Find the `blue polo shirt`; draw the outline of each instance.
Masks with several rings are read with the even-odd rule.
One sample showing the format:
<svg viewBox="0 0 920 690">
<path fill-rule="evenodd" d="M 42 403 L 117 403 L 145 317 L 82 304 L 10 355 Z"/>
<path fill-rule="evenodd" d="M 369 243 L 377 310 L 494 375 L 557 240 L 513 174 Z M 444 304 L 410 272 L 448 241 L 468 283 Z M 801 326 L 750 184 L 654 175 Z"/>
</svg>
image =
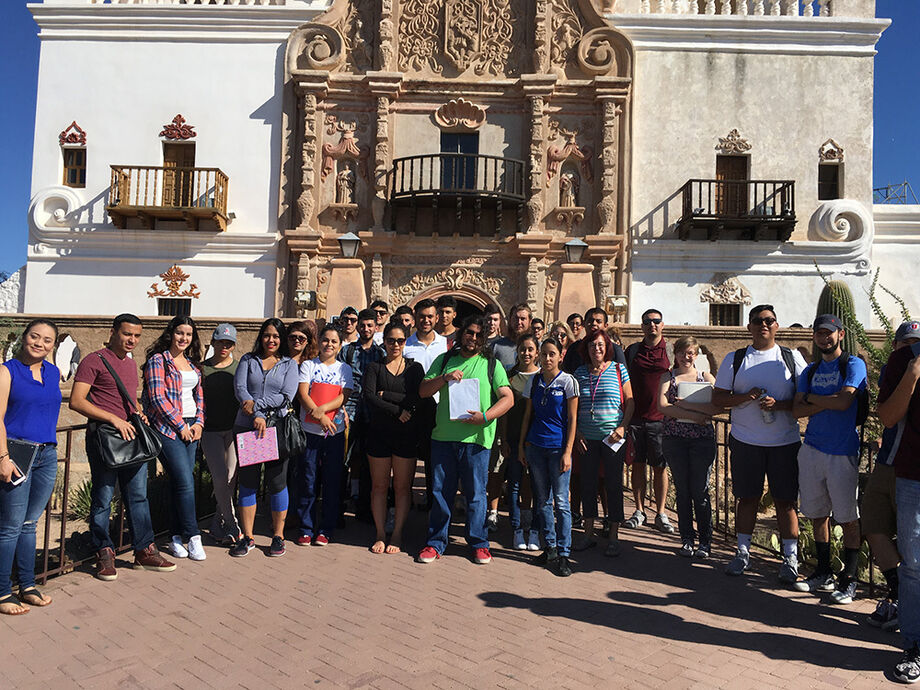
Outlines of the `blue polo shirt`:
<svg viewBox="0 0 920 690">
<path fill-rule="evenodd" d="M 804 439 L 804 443 L 824 453 L 835 455 L 856 455 L 859 451 L 859 440 L 856 424 L 858 402 L 855 398 L 845 411 L 825 410 L 812 415 L 809 419 Z M 809 365 L 799 378 L 799 391 L 821 395 L 830 395 L 838 392 L 844 387 L 852 387 L 858 390 L 866 387 L 867 371 L 865 363 L 858 357 L 849 354 L 846 379 L 842 381 L 838 360 L 828 362 L 822 359 L 818 362 Z M 808 381 L 809 373 L 813 367 L 817 367 L 809 387 Z"/>
<path fill-rule="evenodd" d="M 525 398 L 530 398 L 532 405 L 532 422 L 526 440 L 533 445 L 543 448 L 555 449 L 564 447 L 568 420 L 567 400 L 578 397 L 578 385 L 574 377 L 562 371 L 548 385 L 541 372 L 536 374 L 522 393 Z"/>
</svg>

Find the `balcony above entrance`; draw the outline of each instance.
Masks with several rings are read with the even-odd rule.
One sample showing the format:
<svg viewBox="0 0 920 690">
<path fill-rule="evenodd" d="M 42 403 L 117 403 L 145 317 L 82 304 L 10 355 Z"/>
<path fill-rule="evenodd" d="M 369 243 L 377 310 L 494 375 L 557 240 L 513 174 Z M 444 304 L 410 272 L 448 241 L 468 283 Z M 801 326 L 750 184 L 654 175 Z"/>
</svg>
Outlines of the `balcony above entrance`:
<svg viewBox="0 0 920 690">
<path fill-rule="evenodd" d="M 681 189 L 682 201 L 682 215 L 676 226 L 678 236 L 681 240 L 696 239 L 706 239 L 716 241 L 720 239 L 788 241 L 795 226 L 795 183 L 791 181 L 723 180 L 690 179 Z"/>
<path fill-rule="evenodd" d="M 521 232 L 523 225 L 523 212 L 526 199 L 524 185 L 524 161 L 478 154 L 438 153 L 394 159 L 389 186 L 390 193 L 391 229 L 400 234 L 437 234 L 445 232 L 462 235 L 497 235 L 502 231 L 506 213 L 515 219 L 516 231 Z M 419 218 L 423 210 L 425 215 L 424 221 Z"/>
<path fill-rule="evenodd" d="M 114 225 L 122 230 L 126 227 L 128 218 L 138 218 L 144 228 L 155 229 L 157 220 L 185 221 L 189 230 L 209 229 L 200 222 L 211 222 L 216 230 L 225 231 L 228 222 L 227 205 L 228 176 L 217 168 L 210 168 L 155 166 L 113 166 L 108 202 L 106 209 Z"/>
</svg>

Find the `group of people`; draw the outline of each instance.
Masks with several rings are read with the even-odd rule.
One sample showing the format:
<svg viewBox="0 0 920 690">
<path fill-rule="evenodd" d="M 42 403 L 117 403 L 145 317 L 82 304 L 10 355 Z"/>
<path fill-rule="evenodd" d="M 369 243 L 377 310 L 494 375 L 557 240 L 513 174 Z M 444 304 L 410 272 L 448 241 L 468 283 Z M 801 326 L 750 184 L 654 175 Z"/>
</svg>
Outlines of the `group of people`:
<svg viewBox="0 0 920 690">
<path fill-rule="evenodd" d="M 239 558 L 253 550 L 257 496 L 263 482 L 271 513 L 271 557 L 285 554 L 285 529 L 293 527 L 297 546 L 324 546 L 333 541 L 349 497 L 356 515 L 374 523 L 373 554 L 401 552 L 417 463 L 425 464 L 427 536 L 416 561 L 429 564 L 444 555 L 459 487 L 466 518 L 466 539 L 476 564 L 491 562 L 489 532 L 497 529 L 499 500 L 506 495 L 513 549 L 540 551 L 534 560 L 561 576 L 572 574 L 571 553 L 603 546 L 604 556 L 620 556 L 619 529 L 650 525 L 667 534 L 676 531 L 665 512 L 669 475 L 675 486 L 681 557 L 709 559 L 713 532 L 709 485 L 716 449 L 713 415 L 731 413 L 730 460 L 736 507 L 737 550 L 725 573 L 738 577 L 749 565 L 752 534 L 766 479 L 772 494 L 782 546 L 779 580 L 802 592 L 828 593 L 830 603 L 845 604 L 854 600 L 861 538 L 868 539 L 890 590 L 869 620 L 881 628 L 902 630 L 909 647 L 894 676 L 909 682 L 920 679 L 920 468 L 914 460 L 920 447 L 920 322 L 902 323 L 880 382 L 877 415 L 887 427 L 859 514 L 858 493 L 860 442 L 857 428 L 868 408 L 866 364 L 854 353 L 843 352 L 844 326 L 834 314 L 818 315 L 812 328 L 819 359 L 809 366 L 798 351 L 777 345 L 778 318 L 771 304 L 751 308 L 747 326 L 752 343 L 726 356 L 714 377 L 697 363 L 701 346 L 690 335 L 666 342 L 662 311 L 648 308 L 641 316 L 643 339 L 624 349 L 600 307 L 549 325 L 534 317 L 528 304 L 509 308 L 505 333 L 497 306 L 457 323 L 457 301 L 447 296 L 395 310 L 378 300 L 361 312 L 348 307 L 331 323 L 264 321 L 251 351 L 237 358 L 235 326 L 221 323 L 209 339 L 212 353 L 206 360 L 196 324 L 189 316 L 175 316 L 145 353 L 140 401 L 138 368 L 132 355 L 142 336 L 141 320 L 128 313 L 114 318 L 107 346 L 84 357 L 74 377 L 69 407 L 88 418 L 87 453 L 92 477 L 91 536 L 97 555 L 95 576 L 106 581 L 117 578 L 109 521 L 115 482 L 120 485 L 134 550 L 134 567 L 163 572 L 176 569 L 156 548 L 147 499 L 147 466 L 113 468 L 103 463 L 95 437 L 104 424 L 128 440 L 138 432 L 133 417 L 137 413 L 161 440 L 160 461 L 170 481 L 171 534 L 165 548 L 173 558 L 206 559 L 197 517 L 193 473 L 199 446 L 212 478 L 217 511 L 210 533 Z M 61 399 L 59 371 L 47 360 L 57 341 L 57 327 L 44 318 L 27 324 L 18 354 L 0 368 L 0 613 L 16 615 L 51 602 L 34 583 L 35 527 L 52 491 L 56 474 L 56 428 Z M 306 437 L 304 452 L 256 464 L 239 464 L 235 439 L 250 430 L 259 436 L 286 415 L 297 414 Z M 809 577 L 799 578 L 798 512 L 813 523 L 817 563 Z M 830 518 L 843 526 L 842 571 L 835 575 L 831 569 Z M 35 446 L 32 465 L 24 473 L 10 456 L 11 439 Z M 624 515 L 623 470 L 628 461 L 636 511 Z M 19 590 L 13 595 L 10 578 L 15 563 Z M 802 440 L 798 419 L 809 419 Z M 599 529 L 598 498 L 606 515 Z M 645 483 L 651 465 L 652 497 Z M 573 543 L 574 525 L 584 529 Z"/>
</svg>

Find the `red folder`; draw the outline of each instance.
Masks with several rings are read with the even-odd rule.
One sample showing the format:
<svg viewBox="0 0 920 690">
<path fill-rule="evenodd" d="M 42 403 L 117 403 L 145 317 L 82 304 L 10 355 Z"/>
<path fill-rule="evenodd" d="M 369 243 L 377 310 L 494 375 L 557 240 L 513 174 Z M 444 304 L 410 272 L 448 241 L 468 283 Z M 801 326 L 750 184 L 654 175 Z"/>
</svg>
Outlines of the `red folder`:
<svg viewBox="0 0 920 690">
<path fill-rule="evenodd" d="M 309 397 L 316 406 L 323 405 L 335 399 L 342 394 L 343 387 L 339 385 L 317 382 L 313 382 L 310 387 L 309 393 Z M 327 417 L 332 421 L 339 409 L 334 409 L 326 412 Z M 305 413 L 305 418 L 308 423 L 319 424 L 309 413 Z"/>
</svg>

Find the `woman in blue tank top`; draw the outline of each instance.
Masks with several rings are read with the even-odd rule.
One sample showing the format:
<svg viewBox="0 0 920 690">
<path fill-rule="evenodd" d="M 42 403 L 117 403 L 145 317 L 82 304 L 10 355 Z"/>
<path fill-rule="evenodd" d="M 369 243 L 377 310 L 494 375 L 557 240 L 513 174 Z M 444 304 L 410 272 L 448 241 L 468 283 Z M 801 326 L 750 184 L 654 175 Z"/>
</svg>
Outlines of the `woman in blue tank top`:
<svg viewBox="0 0 920 690">
<path fill-rule="evenodd" d="M 54 486 L 57 470 L 56 429 L 62 397 L 59 370 L 45 359 L 54 349 L 58 333 L 54 322 L 38 318 L 28 324 L 22 336 L 22 343 L 16 357 L 0 365 L 0 614 L 19 615 L 29 612 L 31 606 L 45 606 L 51 603 L 50 598 L 42 595 L 35 586 L 36 525 L 49 501 Z M 8 440 L 24 440 L 38 446 L 32 468 L 23 477 L 10 457 Z M 18 568 L 19 597 L 13 595 L 11 587 L 11 572 L 14 562 Z"/>
</svg>

